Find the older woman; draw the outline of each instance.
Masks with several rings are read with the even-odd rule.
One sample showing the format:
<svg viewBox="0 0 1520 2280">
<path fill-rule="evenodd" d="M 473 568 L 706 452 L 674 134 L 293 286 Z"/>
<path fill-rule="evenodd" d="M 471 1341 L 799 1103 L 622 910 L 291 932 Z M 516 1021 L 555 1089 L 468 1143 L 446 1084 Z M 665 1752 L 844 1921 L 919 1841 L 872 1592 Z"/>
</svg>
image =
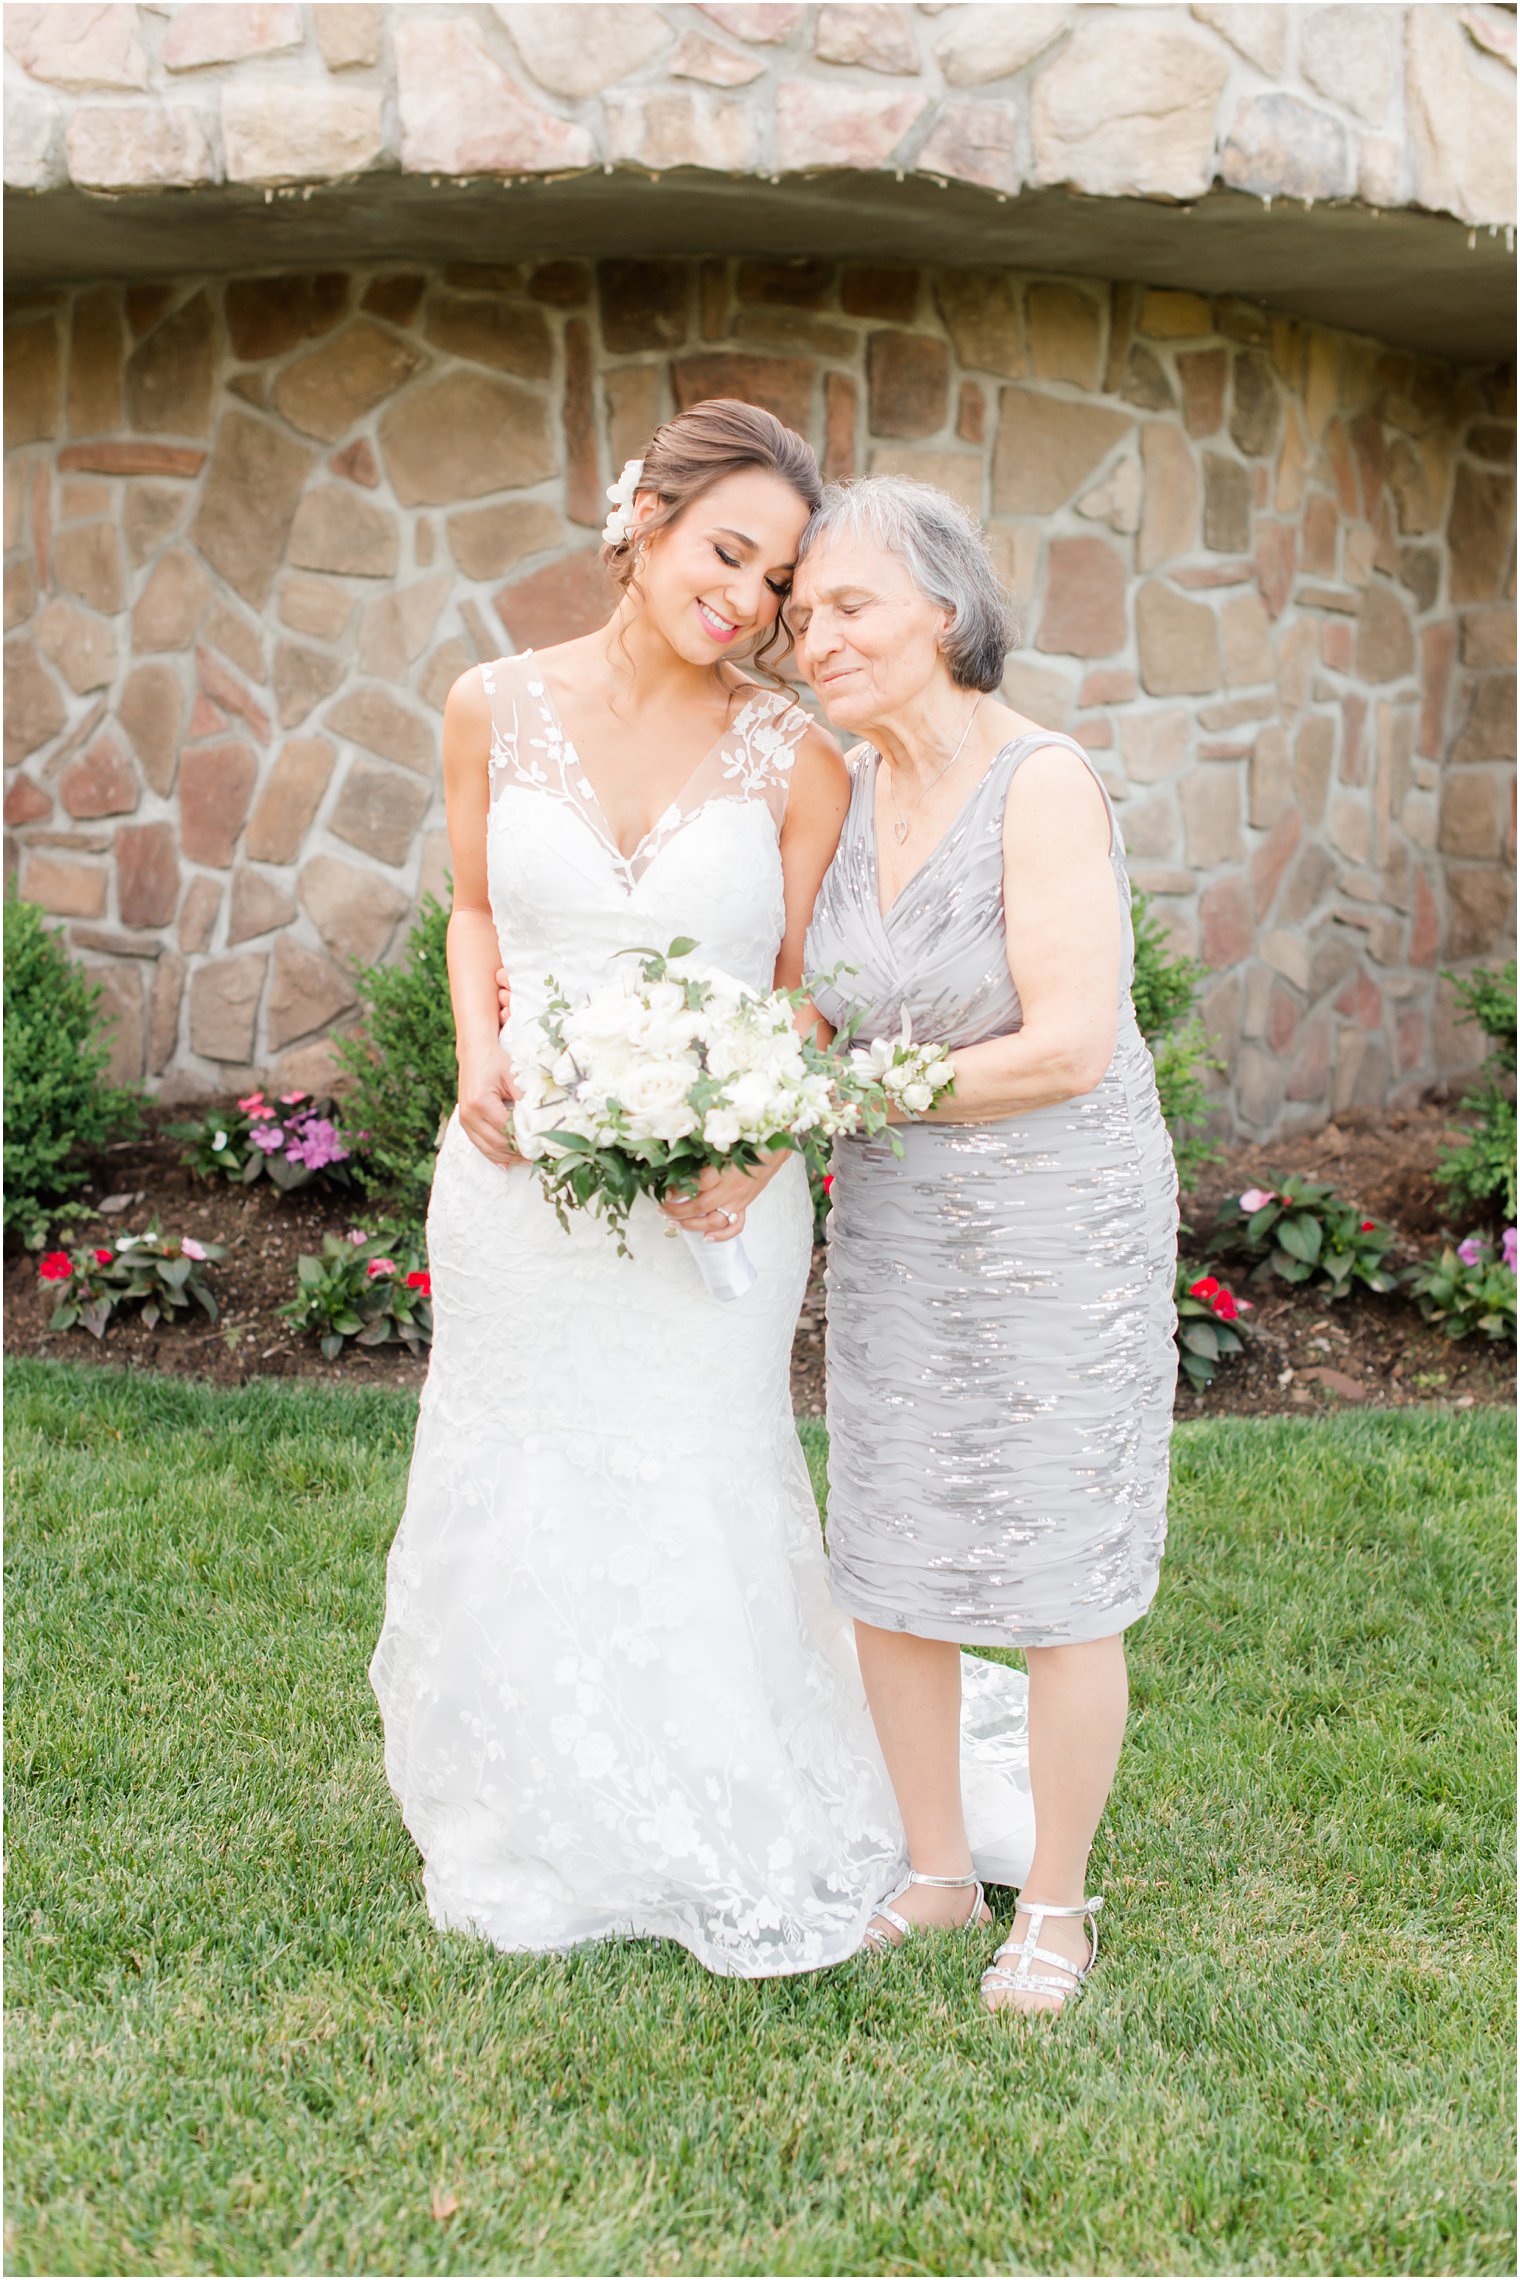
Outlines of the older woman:
<svg viewBox="0 0 1520 2280">
<path fill-rule="evenodd" d="M 1085 1897 L 1087 1857 L 1117 1763 L 1128 1708 L 1123 1633 L 1152 1603 L 1165 1530 L 1174 1351 L 1176 1178 L 1149 1057 L 1130 1004 L 1132 936 L 1120 834 L 1106 793 L 1086 754 L 999 701 L 1009 614 L 979 535 L 957 505 L 929 487 L 889 477 L 830 491 L 809 527 L 795 577 L 793 612 L 802 667 L 835 728 L 858 740 L 848 818 L 807 934 L 806 963 L 825 1022 L 890 1035 L 908 1013 L 915 1037 L 953 1047 L 954 1094 L 904 1133 L 901 1159 L 884 1140 L 853 1139 L 836 1152 L 829 1237 L 830 1554 L 833 1597 L 854 1619 L 872 1714 L 905 1822 L 912 1876 L 866 1936 L 888 1946 L 917 1926 L 968 1923 L 979 1916 L 959 1790 L 960 1644 L 1022 1648 L 1027 1660 L 1036 1850 L 1011 1933 L 982 1982 L 990 2008 L 1057 2009 L 1079 1989 L 1096 1953 L 1096 1898 Z"/>
</svg>

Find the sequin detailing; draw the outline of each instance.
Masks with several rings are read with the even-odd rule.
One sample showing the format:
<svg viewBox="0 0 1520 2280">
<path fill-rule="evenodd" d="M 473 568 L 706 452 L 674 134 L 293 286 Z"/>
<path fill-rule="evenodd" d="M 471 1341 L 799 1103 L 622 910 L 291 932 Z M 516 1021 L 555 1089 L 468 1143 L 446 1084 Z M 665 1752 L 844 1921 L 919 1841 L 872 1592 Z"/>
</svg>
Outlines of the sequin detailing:
<svg viewBox="0 0 1520 2280">
<path fill-rule="evenodd" d="M 1115 1054 L 1093 1093 L 1000 1122 L 906 1128 L 901 1160 L 881 1141 L 852 1140 L 836 1148 L 829 1234 L 828 1317 L 831 1584 L 837 1603 L 862 1620 L 928 1637 L 1007 1645 L 1063 1644 L 1113 1634 L 1143 1614 L 1153 1598 L 1164 1540 L 1175 1355 L 1176 1177 L 1149 1056 L 1130 1001 L 1133 941 L 1121 837 L 1111 808 L 1113 870 L 1124 918 L 1122 994 Z M 807 971 L 854 968 L 814 994 L 831 1022 L 857 1013 L 866 1034 L 890 1034 L 908 1009 L 915 1036 L 965 1046 L 1018 1030 L 1023 1017 L 1005 954 L 1002 837 L 1008 783 L 1030 750 L 1071 740 L 1044 734 L 1005 747 L 942 840 L 884 916 L 879 910 L 874 827 L 875 755 L 862 756 L 839 849 L 821 890 L 806 944 Z"/>
</svg>

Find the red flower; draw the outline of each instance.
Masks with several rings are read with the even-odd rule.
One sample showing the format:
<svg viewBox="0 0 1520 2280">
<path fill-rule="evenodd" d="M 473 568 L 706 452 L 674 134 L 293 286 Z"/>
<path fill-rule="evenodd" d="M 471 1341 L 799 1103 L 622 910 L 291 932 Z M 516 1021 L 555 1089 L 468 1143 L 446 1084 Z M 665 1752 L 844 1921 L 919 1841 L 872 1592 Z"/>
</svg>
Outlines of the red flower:
<svg viewBox="0 0 1520 2280">
<path fill-rule="evenodd" d="M 96 1248 L 92 1254 L 97 1264 L 104 1265 L 113 1263 L 114 1253 L 108 1248 Z"/>
<path fill-rule="evenodd" d="M 38 1268 L 40 1278 L 52 1281 L 61 1281 L 71 1278 L 73 1271 L 71 1262 L 67 1254 L 61 1251 L 56 1251 L 42 1258 Z"/>
<path fill-rule="evenodd" d="M 1370 1232 L 1375 1231 L 1376 1223 L 1372 1220 L 1365 1220 L 1360 1223 L 1360 1232 Z"/>
<path fill-rule="evenodd" d="M 1214 1297 L 1212 1303 L 1215 1315 L 1226 1321 L 1235 1320 L 1238 1311 L 1237 1303 L 1232 1293 L 1226 1289 L 1220 1289 Z"/>
<path fill-rule="evenodd" d="M 832 1194 L 831 1193 L 834 1182 L 834 1174 L 824 1174 L 822 1185 L 826 1195 Z"/>
<path fill-rule="evenodd" d="M 431 1296 L 431 1281 L 430 1270 L 408 1272 L 405 1287 L 419 1291 L 425 1296 Z"/>
<path fill-rule="evenodd" d="M 1189 1295 L 1201 1299 L 1212 1299 L 1221 1287 L 1217 1279 L 1206 1275 L 1189 1287 Z"/>
</svg>

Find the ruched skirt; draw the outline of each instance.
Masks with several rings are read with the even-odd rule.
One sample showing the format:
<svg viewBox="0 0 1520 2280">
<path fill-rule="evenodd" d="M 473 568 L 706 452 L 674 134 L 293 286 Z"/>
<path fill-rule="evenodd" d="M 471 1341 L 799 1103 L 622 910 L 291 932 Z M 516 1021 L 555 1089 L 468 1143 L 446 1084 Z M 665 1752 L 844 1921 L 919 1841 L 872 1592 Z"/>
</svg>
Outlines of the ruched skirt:
<svg viewBox="0 0 1520 2280">
<path fill-rule="evenodd" d="M 1146 1612 L 1155 1593 L 1166 1528 L 1170 1435 L 1175 1384 L 1176 1174 L 1148 1051 L 1129 1021 L 1102 1084 L 1088 1095 L 1002 1122 L 906 1126 L 902 1159 L 882 1139 L 846 1141 L 836 1148 L 828 1234 L 829 1546 L 832 1596 L 843 1610 L 877 1627 L 958 1642 L 1020 1647 L 1082 1642 L 1119 1632 Z"/>
</svg>

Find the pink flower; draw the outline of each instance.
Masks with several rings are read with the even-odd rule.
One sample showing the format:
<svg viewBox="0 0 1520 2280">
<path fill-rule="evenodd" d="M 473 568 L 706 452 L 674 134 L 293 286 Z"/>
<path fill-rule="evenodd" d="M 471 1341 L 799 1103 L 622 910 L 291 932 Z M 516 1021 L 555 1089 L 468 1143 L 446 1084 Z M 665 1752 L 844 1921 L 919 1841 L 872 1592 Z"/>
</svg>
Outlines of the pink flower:
<svg viewBox="0 0 1520 2280">
<path fill-rule="evenodd" d="M 96 1248 L 93 1253 L 94 1260 L 98 1264 L 103 1265 L 112 1263 L 115 1255 L 110 1248 Z"/>
<path fill-rule="evenodd" d="M 206 1248 L 198 1241 L 191 1237 L 183 1237 L 181 1243 L 181 1250 L 184 1255 L 196 1261 L 204 1261 L 207 1256 Z"/>
<path fill-rule="evenodd" d="M 424 1296 L 431 1296 L 431 1283 L 430 1270 L 411 1271 L 406 1277 L 406 1288 L 420 1291 Z"/>
<path fill-rule="evenodd" d="M 39 1263 L 38 1272 L 41 1279 L 52 1281 L 61 1281 L 71 1278 L 73 1271 L 72 1265 L 67 1254 L 60 1250 L 45 1256 Z"/>
<path fill-rule="evenodd" d="M 256 1091 L 238 1100 L 237 1105 L 241 1111 L 251 1114 L 268 1114 L 261 1091 Z"/>
<path fill-rule="evenodd" d="M 366 1242 L 368 1237 L 366 1232 L 357 1228 L 352 1228 L 347 1231 L 346 1239 L 356 1245 Z"/>
<path fill-rule="evenodd" d="M 387 1258 L 378 1258 L 367 1261 L 367 1274 L 371 1280 L 384 1275 L 395 1275 L 395 1261 Z"/>
<path fill-rule="evenodd" d="M 1512 1227 L 1504 1230 L 1502 1238 L 1502 1257 L 1504 1265 L 1514 1272 L 1517 1266 L 1517 1230 Z"/>
<path fill-rule="evenodd" d="M 307 1093 L 300 1091 L 296 1091 L 279 1096 L 281 1105 L 292 1106 L 308 1098 Z"/>
<path fill-rule="evenodd" d="M 277 1151 L 284 1143 L 285 1135 L 282 1127 L 275 1123 L 265 1123 L 256 1127 L 249 1135 L 251 1143 L 267 1155 Z"/>
<path fill-rule="evenodd" d="M 303 1164 L 312 1171 L 347 1160 L 349 1152 L 343 1143 L 337 1127 L 328 1119 L 312 1116 L 305 1119 L 300 1131 L 290 1142 L 287 1153 L 291 1160 Z"/>
<path fill-rule="evenodd" d="M 1481 1236 L 1473 1235 L 1465 1239 L 1457 1248 L 1457 1255 L 1464 1264 L 1471 1268 L 1478 1267 L 1488 1246 L 1486 1242 Z"/>
<path fill-rule="evenodd" d="M 1252 1187 L 1240 1195 L 1239 1202 L 1240 1208 L 1249 1214 L 1253 1214 L 1277 1199 L 1274 1192 Z"/>
</svg>

